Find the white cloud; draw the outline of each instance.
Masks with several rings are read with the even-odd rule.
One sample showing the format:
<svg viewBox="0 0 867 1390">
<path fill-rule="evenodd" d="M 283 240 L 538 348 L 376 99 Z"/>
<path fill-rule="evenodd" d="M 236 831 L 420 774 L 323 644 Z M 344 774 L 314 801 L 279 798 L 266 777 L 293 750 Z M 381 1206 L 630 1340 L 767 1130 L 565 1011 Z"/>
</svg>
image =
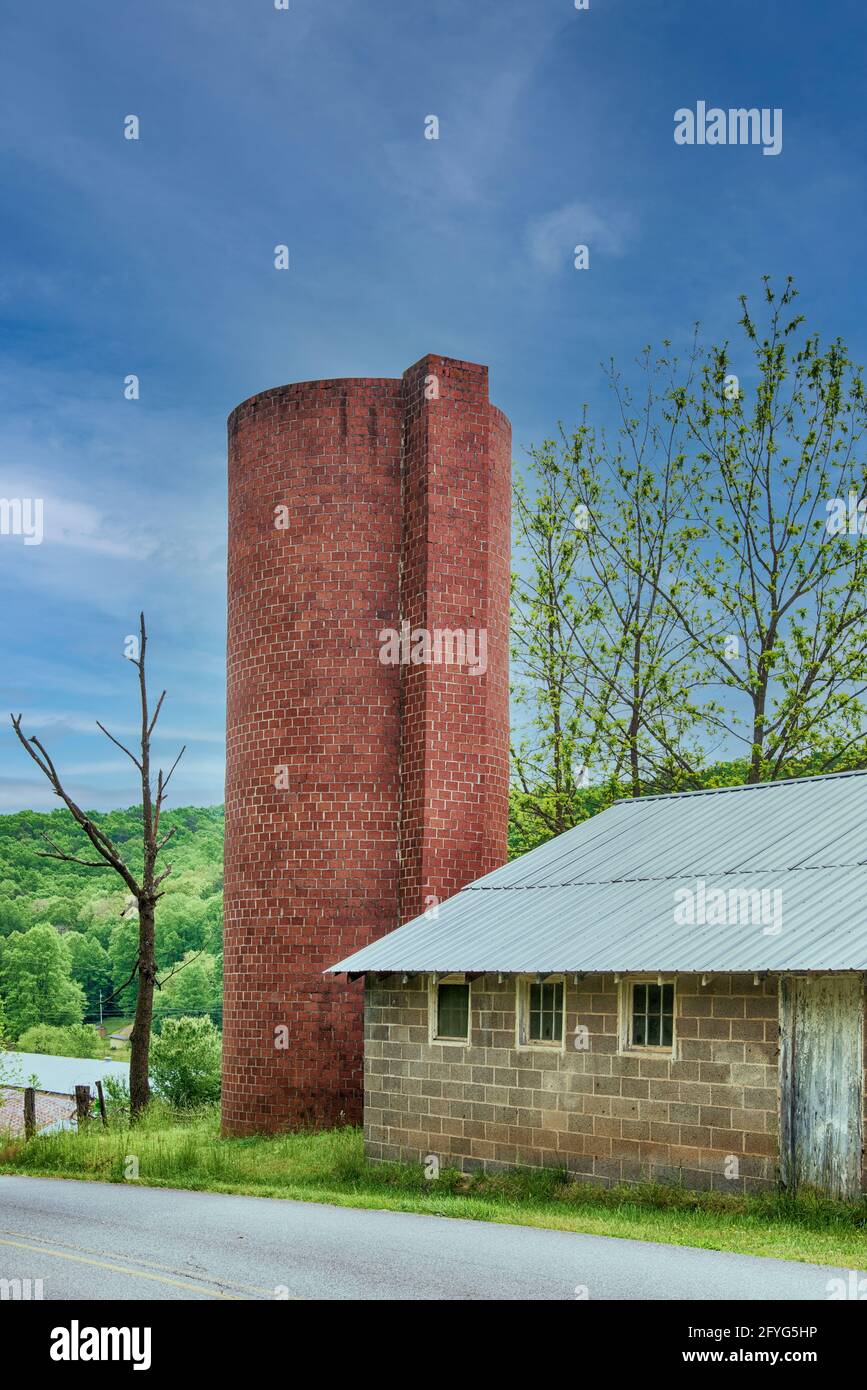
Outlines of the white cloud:
<svg viewBox="0 0 867 1390">
<path fill-rule="evenodd" d="M 128 524 L 110 518 L 91 504 L 58 496 L 48 496 L 44 499 L 44 543 L 65 546 L 118 559 L 145 559 L 154 554 L 157 548 L 156 537 L 140 532 Z"/>
<path fill-rule="evenodd" d="M 533 262 L 543 273 L 551 275 L 572 265 L 575 246 L 581 244 L 589 247 L 592 266 L 594 251 L 613 256 L 623 255 L 632 234 L 628 218 L 621 211 L 605 210 L 583 201 L 574 201 L 564 206 L 531 220 L 527 234 L 529 249 Z"/>
</svg>

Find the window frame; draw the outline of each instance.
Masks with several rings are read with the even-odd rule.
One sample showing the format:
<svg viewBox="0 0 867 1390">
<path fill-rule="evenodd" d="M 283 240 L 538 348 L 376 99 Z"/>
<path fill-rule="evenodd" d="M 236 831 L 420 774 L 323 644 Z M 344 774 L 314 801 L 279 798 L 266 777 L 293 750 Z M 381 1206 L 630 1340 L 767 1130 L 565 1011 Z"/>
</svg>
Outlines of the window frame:
<svg viewBox="0 0 867 1390">
<path fill-rule="evenodd" d="M 619 997 L 619 1018 L 620 1052 L 629 1054 L 673 1058 L 677 1055 L 677 1031 L 678 983 L 676 975 L 653 973 L 646 973 L 621 979 Z M 634 1000 L 634 987 L 647 984 L 672 985 L 672 1044 L 641 1044 L 633 1042 Z"/>
<path fill-rule="evenodd" d="M 429 983 L 429 1007 L 428 1011 L 429 1031 L 429 1041 L 430 1045 L 465 1047 L 469 1046 L 472 1032 L 472 981 L 466 979 L 465 974 L 453 974 L 440 977 L 431 976 Z M 458 985 L 465 986 L 467 990 L 467 1032 L 465 1037 L 439 1037 L 439 988 L 444 985 Z"/>
<path fill-rule="evenodd" d="M 564 1053 L 566 1041 L 566 1014 L 567 1000 L 566 977 L 562 974 L 553 974 L 540 981 L 535 975 L 519 977 L 516 983 L 515 1037 L 517 1050 L 524 1051 L 542 1050 Z M 530 991 L 532 986 L 537 984 L 560 985 L 562 989 L 561 1028 L 561 1039 L 533 1039 L 529 1038 Z"/>
</svg>

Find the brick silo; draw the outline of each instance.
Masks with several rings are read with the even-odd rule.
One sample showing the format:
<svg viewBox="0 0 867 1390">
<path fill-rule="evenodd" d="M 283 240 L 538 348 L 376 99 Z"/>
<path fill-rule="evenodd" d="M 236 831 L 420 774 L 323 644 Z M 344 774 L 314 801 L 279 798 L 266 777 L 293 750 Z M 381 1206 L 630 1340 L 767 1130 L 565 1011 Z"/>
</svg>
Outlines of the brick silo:
<svg viewBox="0 0 867 1390">
<path fill-rule="evenodd" d="M 229 1135 L 362 1119 L 362 986 L 323 977 L 322 970 L 505 861 L 508 805 L 508 664 L 510 428 L 506 417 L 489 403 L 486 367 L 428 355 L 398 379 L 350 379 L 294 384 L 265 392 L 242 403 L 229 418 L 229 511 L 223 1128 Z M 468 660 L 455 660 L 454 635 L 466 634 Z M 420 631 L 433 635 L 431 653 L 409 639 Z M 382 636 L 403 634 L 390 649 Z"/>
</svg>

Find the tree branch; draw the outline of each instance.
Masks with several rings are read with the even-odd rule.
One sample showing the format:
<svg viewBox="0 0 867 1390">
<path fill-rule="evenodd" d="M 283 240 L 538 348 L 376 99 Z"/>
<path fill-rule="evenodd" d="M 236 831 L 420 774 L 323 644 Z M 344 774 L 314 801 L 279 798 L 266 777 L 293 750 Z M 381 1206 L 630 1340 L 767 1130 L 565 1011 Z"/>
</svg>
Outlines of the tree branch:
<svg viewBox="0 0 867 1390">
<path fill-rule="evenodd" d="M 10 716 L 15 733 L 25 750 L 47 778 L 55 794 L 62 800 L 101 858 L 118 873 L 136 897 L 140 896 L 140 887 L 109 838 L 72 799 L 63 788 L 51 758 L 37 738 L 28 739 L 21 730 L 22 715 L 17 716 Z"/>
<path fill-rule="evenodd" d="M 97 720 L 96 723 L 98 728 L 123 752 L 130 758 L 137 768 L 141 771 L 141 764 L 138 758 L 127 748 L 121 743 Z"/>
</svg>

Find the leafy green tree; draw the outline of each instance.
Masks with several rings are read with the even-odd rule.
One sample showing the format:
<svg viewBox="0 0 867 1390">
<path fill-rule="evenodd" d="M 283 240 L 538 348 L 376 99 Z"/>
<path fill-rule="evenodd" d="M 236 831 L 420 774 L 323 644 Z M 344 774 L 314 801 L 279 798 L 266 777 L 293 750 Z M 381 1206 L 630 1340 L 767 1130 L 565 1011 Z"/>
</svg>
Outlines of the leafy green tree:
<svg viewBox="0 0 867 1390">
<path fill-rule="evenodd" d="M 62 932 L 67 930 L 76 922 L 77 908 L 71 903 L 69 898 L 57 893 L 47 897 L 35 897 L 28 903 L 29 925 L 37 925 L 48 922 Z"/>
<path fill-rule="evenodd" d="M 82 1024 L 64 1027 L 42 1024 L 26 1029 L 20 1036 L 16 1044 L 18 1051 L 77 1058 L 102 1058 L 106 1052 L 106 1044 L 94 1026 Z"/>
<path fill-rule="evenodd" d="M 110 967 L 112 990 L 117 991 L 113 1002 L 114 1006 L 124 1011 L 134 1009 L 136 998 L 135 984 L 130 978 L 136 958 L 138 947 L 137 920 L 128 913 L 113 928 L 110 937 L 108 951 Z M 158 969 L 163 976 L 179 960 L 183 958 L 182 935 L 177 928 L 177 918 L 171 918 L 164 924 L 162 911 L 158 909 L 156 916 L 155 933 L 155 952 Z"/>
<path fill-rule="evenodd" d="M 206 929 L 206 904 L 199 898 L 178 891 L 166 892 L 158 907 L 156 921 L 158 959 L 160 963 L 181 960 L 189 951 L 197 951 L 203 948 Z"/>
<path fill-rule="evenodd" d="M 191 952 L 179 963 L 158 990 L 154 1005 L 154 1024 L 159 1028 L 167 1017 L 210 1015 L 215 1001 L 216 958 L 211 955 Z"/>
<path fill-rule="evenodd" d="M 517 705 L 529 711 L 529 720 L 518 726 L 512 750 L 520 837 L 528 846 L 568 828 L 581 816 L 622 795 L 639 796 L 650 788 L 676 789 L 693 784 L 702 756 L 701 744 L 692 734 L 698 713 L 691 695 L 697 646 L 659 594 L 663 574 L 686 610 L 692 607 L 683 573 L 698 534 L 685 515 L 690 493 L 700 479 L 700 469 L 689 461 L 685 445 L 687 410 L 676 389 L 681 364 L 665 355 L 654 361 L 647 350 L 639 363 L 644 377 L 639 402 L 611 364 L 609 380 L 618 410 L 619 427 L 613 441 L 584 420 L 572 436 L 548 441 L 532 452 L 529 487 L 518 479 L 515 498 L 517 568 L 513 581 L 512 641 Z"/>
<path fill-rule="evenodd" d="M 107 995 L 111 973 L 111 962 L 108 953 L 96 938 L 79 932 L 67 932 L 63 938 L 69 957 L 72 978 L 80 984 L 85 993 L 88 1012 L 95 1013 L 99 1011 L 100 1000 Z"/>
<path fill-rule="evenodd" d="M 203 925 L 203 947 L 206 952 L 216 957 L 222 957 L 223 947 L 223 895 L 221 889 L 217 894 L 211 897 L 206 901 Z"/>
<path fill-rule="evenodd" d="M 155 1088 L 173 1106 L 184 1108 L 218 1100 L 220 1093 L 220 1065 L 221 1055 L 220 1034 L 208 1017 L 166 1018 L 160 1034 L 154 1037 L 151 1049 L 151 1072 Z"/>
<path fill-rule="evenodd" d="M 138 951 L 138 924 L 135 918 L 125 916 L 113 928 L 110 935 L 108 950 L 111 978 L 112 1006 L 124 1013 L 135 1009 L 136 988 L 132 978 Z"/>
<path fill-rule="evenodd" d="M 130 1094 L 127 1082 L 116 1076 L 109 1075 L 104 1078 L 104 1090 L 107 1113 L 113 1117 L 128 1117 L 130 1110 Z"/>
<path fill-rule="evenodd" d="M 61 936 L 50 925 L 32 927 L 28 932 L 14 934 L 5 940 L 0 973 L 0 979 L 5 1005 L 8 1031 L 13 1038 L 18 1038 L 27 1028 L 39 1023 L 72 1024 L 82 1023 L 85 1005 L 84 991 L 71 977 L 69 961 Z"/>
<path fill-rule="evenodd" d="M 761 315 L 741 297 L 742 342 L 695 349 L 685 362 L 643 354 L 637 389 L 609 369 L 618 430 L 612 440 L 584 420 L 572 436 L 534 450 L 529 486 L 517 488 L 517 563 L 513 587 L 513 666 L 517 704 L 529 711 L 513 747 L 512 848 L 524 848 L 559 831 L 612 798 L 705 786 L 722 759 L 741 768 L 747 783 L 867 764 L 864 699 L 867 688 L 867 465 L 862 461 L 867 405 L 860 371 L 839 339 L 823 347 L 794 310 L 795 287 L 789 279 L 779 296 L 765 280 Z"/>
<path fill-rule="evenodd" d="M 216 1024 L 221 1027 L 222 1023 L 223 988 L 224 978 L 223 974 L 224 966 L 224 956 L 222 950 L 215 956 L 215 964 L 213 984 L 213 995 L 211 1007 L 211 1015 Z"/>
<path fill-rule="evenodd" d="M 26 932 L 49 913 L 56 923 L 73 921 L 75 928 L 60 935 L 70 954 L 73 977 L 85 986 L 88 1018 L 98 1017 L 100 983 L 97 964 L 106 965 L 97 951 L 82 947 L 82 940 L 99 945 L 108 960 L 109 978 L 102 986 L 103 1000 L 130 977 L 136 959 L 136 905 L 128 892 L 110 891 L 110 881 L 83 866 L 41 856 L 46 836 L 72 856 L 79 846 L 79 830 L 67 811 L 26 812 L 0 816 L 0 958 L 5 940 L 15 932 Z M 167 893 L 156 911 L 156 949 L 160 978 L 166 978 L 180 959 L 203 946 L 206 955 L 216 957 L 213 995 L 206 1008 L 218 1025 L 221 1018 L 222 976 L 222 860 L 223 810 L 220 806 L 164 811 L 161 825 L 174 830 L 173 857 L 184 891 Z M 96 814 L 92 817 L 127 852 L 137 869 L 141 867 L 137 838 L 141 825 L 141 807 Z M 134 1014 L 138 987 L 135 978 L 106 1008 L 106 1017 Z M 80 951 L 92 961 L 89 979 L 78 961 Z M 163 909 L 170 899 L 178 904 L 166 914 Z"/>
<path fill-rule="evenodd" d="M 824 347 L 792 307 L 797 292 L 790 278 L 779 296 L 764 280 L 764 322 L 754 316 L 744 295 L 741 299 L 744 346 L 736 352 L 727 343 L 710 351 L 695 390 L 685 393 L 691 432 L 707 483 L 694 502 L 703 544 L 691 554 L 687 579 L 705 602 L 697 622 L 684 613 L 670 585 L 662 583 L 664 599 L 704 655 L 706 678 L 724 690 L 729 713 L 714 720 L 749 760 L 748 783 L 798 775 L 807 761 L 819 770 L 867 763 L 864 734 L 867 655 L 864 633 L 867 616 L 867 468 L 860 453 L 867 415 L 863 378 L 840 339 Z M 744 386 L 742 379 L 748 370 L 756 384 Z"/>
<path fill-rule="evenodd" d="M 8 936 L 15 932 L 24 932 L 30 924 L 25 910 L 20 902 L 11 898 L 4 899 L 2 895 L 4 885 L 0 884 L 0 937 Z"/>
<path fill-rule="evenodd" d="M 77 918 L 76 930 L 89 937 L 96 939 L 103 948 L 108 950 L 111 932 L 115 924 L 129 907 L 129 894 L 106 894 L 94 885 L 94 895 L 81 902 Z"/>
</svg>

